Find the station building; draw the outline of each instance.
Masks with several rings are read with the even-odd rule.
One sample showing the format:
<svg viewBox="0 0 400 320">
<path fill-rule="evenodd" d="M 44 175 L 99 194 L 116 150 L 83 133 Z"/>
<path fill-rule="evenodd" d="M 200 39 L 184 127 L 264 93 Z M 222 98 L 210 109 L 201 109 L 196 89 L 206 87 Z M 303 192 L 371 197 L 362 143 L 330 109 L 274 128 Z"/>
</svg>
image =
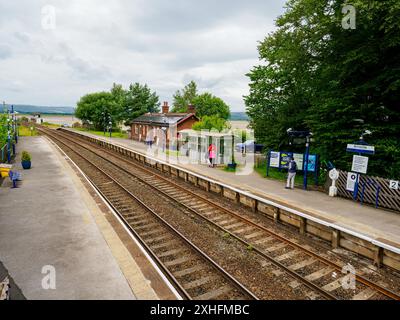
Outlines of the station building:
<svg viewBox="0 0 400 320">
<path fill-rule="evenodd" d="M 187 113 L 170 113 L 169 110 L 168 102 L 164 102 L 162 109 L 162 113 L 147 113 L 135 119 L 131 122 L 131 127 L 130 138 L 136 141 L 158 143 L 164 135 L 166 138 L 166 145 L 169 145 L 170 141 L 174 139 L 177 139 L 179 131 L 192 128 L 193 125 L 200 120 L 196 115 L 196 111 L 194 106 L 190 105 Z"/>
</svg>

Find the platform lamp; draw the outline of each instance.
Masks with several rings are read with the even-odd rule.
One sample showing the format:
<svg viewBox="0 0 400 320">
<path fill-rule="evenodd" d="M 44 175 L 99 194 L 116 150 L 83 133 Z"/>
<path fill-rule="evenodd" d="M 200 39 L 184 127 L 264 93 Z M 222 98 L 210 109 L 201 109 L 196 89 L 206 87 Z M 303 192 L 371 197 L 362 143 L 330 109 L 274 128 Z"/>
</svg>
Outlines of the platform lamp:
<svg viewBox="0 0 400 320">
<path fill-rule="evenodd" d="M 313 136 L 313 133 L 308 130 L 304 131 L 296 131 L 291 128 L 287 129 L 287 134 L 292 138 L 305 138 L 306 142 L 306 149 L 304 161 L 303 165 L 304 167 L 303 173 L 304 171 L 303 178 L 303 186 L 304 190 L 307 190 L 308 180 L 307 173 L 308 175 L 308 165 L 310 150 L 311 137 Z"/>
<path fill-rule="evenodd" d="M 11 145 L 10 124 L 10 120 L 11 119 L 7 118 L 7 162 L 10 163 L 11 161 Z"/>
<path fill-rule="evenodd" d="M 108 112 L 104 107 L 103 110 L 101 114 L 102 114 L 104 122 L 103 120 L 103 132 L 104 136 L 106 136 L 107 128 L 108 130 L 107 125 L 107 118 L 110 122 L 111 120 L 111 116 L 109 116 Z"/>
<path fill-rule="evenodd" d="M 109 135 L 111 139 L 112 136 L 112 122 L 110 118 L 109 125 Z"/>
</svg>

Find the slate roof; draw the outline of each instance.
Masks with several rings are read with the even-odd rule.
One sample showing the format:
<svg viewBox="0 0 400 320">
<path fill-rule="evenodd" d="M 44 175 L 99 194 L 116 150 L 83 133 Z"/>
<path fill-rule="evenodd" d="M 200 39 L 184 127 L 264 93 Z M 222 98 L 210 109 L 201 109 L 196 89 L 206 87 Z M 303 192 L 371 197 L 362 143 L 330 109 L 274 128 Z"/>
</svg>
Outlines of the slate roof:
<svg viewBox="0 0 400 320">
<path fill-rule="evenodd" d="M 177 124 L 190 118 L 193 116 L 197 118 L 194 113 L 170 113 L 166 114 L 156 113 L 149 113 L 138 117 L 138 118 L 135 119 L 130 123 L 134 124 L 138 123 L 143 124 L 153 125 L 168 126 L 172 125 Z"/>
</svg>

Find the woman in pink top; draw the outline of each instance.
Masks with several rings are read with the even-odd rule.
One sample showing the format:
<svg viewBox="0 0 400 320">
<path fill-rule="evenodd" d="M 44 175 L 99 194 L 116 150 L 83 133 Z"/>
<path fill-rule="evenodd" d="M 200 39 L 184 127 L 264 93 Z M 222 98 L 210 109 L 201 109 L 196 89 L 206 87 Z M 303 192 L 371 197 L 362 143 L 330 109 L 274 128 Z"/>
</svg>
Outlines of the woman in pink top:
<svg viewBox="0 0 400 320">
<path fill-rule="evenodd" d="M 210 145 L 208 149 L 210 165 L 208 166 L 213 167 L 215 166 L 216 150 L 216 146 L 214 144 L 210 144 Z"/>
</svg>

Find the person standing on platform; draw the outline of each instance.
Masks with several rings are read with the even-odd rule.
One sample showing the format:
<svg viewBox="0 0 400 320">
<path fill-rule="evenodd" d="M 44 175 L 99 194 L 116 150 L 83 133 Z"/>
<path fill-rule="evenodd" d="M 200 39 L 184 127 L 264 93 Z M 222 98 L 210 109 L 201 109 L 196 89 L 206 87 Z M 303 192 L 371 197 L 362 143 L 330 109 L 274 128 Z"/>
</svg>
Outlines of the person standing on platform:
<svg viewBox="0 0 400 320">
<path fill-rule="evenodd" d="M 288 171 L 288 175 L 286 189 L 294 189 L 295 175 L 296 177 L 297 168 L 297 164 L 292 156 L 290 159 L 289 164 Z"/>
<path fill-rule="evenodd" d="M 209 159 L 210 165 L 208 166 L 214 168 L 215 164 L 216 152 L 216 146 L 214 144 L 210 144 L 209 148 L 208 149 Z"/>
</svg>

